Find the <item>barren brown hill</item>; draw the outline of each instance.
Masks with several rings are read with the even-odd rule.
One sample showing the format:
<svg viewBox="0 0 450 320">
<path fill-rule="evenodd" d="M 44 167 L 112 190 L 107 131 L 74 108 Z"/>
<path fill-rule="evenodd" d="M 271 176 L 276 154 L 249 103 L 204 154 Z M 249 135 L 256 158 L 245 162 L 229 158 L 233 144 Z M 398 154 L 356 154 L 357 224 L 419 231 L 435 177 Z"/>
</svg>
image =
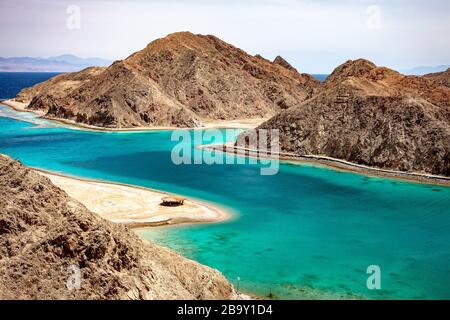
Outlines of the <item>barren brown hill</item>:
<svg viewBox="0 0 450 320">
<path fill-rule="evenodd" d="M 219 272 L 182 257 L 172 251 L 141 240 L 124 226 L 106 221 L 89 211 L 82 205 L 53 184 L 46 178 L 4 155 L 0 156 L 0 299 L 228 299 L 236 297 L 233 287 Z M 80 267 L 80 288 L 69 290 L 67 284 L 77 285 L 77 281 L 71 282 L 71 268 Z"/>
<path fill-rule="evenodd" d="M 37 95 L 53 95 L 55 98 L 64 97 L 72 91 L 91 79 L 92 77 L 97 75 L 104 71 L 105 68 L 101 67 L 90 67 L 77 72 L 60 74 L 42 83 L 40 83 L 32 87 L 21 90 L 15 99 L 20 102 L 28 103 Z"/>
<path fill-rule="evenodd" d="M 279 111 L 297 105 L 314 94 L 320 83 L 310 75 L 300 74 L 296 70 L 249 55 L 243 51 L 212 36 L 197 35 L 182 31 L 154 41 L 142 50 L 121 61 L 117 61 L 103 71 L 90 76 L 83 82 L 66 90 L 53 90 L 52 80 L 36 88 L 20 93 L 18 97 L 21 101 L 34 95 L 28 108 L 46 110 L 49 116 L 73 120 L 86 124 L 105 127 L 169 126 L 190 127 L 201 125 L 202 121 L 265 117 L 273 115 Z M 65 76 L 65 84 L 79 74 L 70 74 Z"/>
<path fill-rule="evenodd" d="M 395 71 L 382 67 L 378 67 L 369 61 L 361 59 L 354 61 L 349 61 L 340 66 L 330 75 L 319 93 L 299 106 L 283 111 L 259 127 L 280 129 L 281 150 L 301 155 L 324 155 L 357 163 L 381 168 L 412 172 L 422 172 L 450 176 L 450 88 L 431 79 L 413 76 L 404 76 Z"/>
<path fill-rule="evenodd" d="M 427 74 L 423 76 L 423 77 L 434 80 L 435 81 L 448 87 L 450 87 L 450 69 L 449 67 L 446 71 L 434 73 Z"/>
</svg>

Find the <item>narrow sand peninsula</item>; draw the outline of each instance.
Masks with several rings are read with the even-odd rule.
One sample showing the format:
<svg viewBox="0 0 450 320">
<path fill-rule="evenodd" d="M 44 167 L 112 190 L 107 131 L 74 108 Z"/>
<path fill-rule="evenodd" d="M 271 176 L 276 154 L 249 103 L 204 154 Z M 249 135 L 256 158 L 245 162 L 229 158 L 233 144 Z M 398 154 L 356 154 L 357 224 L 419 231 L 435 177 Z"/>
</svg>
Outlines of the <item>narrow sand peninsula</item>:
<svg viewBox="0 0 450 320">
<path fill-rule="evenodd" d="M 40 170 L 35 170 L 40 174 L 47 177 L 57 186 L 65 191 L 72 197 L 84 204 L 91 211 L 98 214 L 105 219 L 117 223 L 125 224 L 132 228 L 141 228 L 184 223 L 208 223 L 225 221 L 231 217 L 231 215 L 220 209 L 188 199 L 184 201 L 184 205 L 177 207 L 166 207 L 160 205 L 162 198 L 168 195 L 164 193 L 149 189 L 118 184 L 87 180 L 69 177 Z"/>
<path fill-rule="evenodd" d="M 27 104 L 10 99 L 1 101 L 0 103 L 5 105 L 19 112 L 31 112 L 44 119 L 52 121 L 69 127 L 75 129 L 90 131 L 115 132 L 131 132 L 150 131 L 173 130 L 178 130 L 183 129 L 187 130 L 196 129 L 235 129 L 244 128 L 248 129 L 255 128 L 268 119 L 269 118 L 253 118 L 249 119 L 225 120 L 204 121 L 200 127 L 192 128 L 183 128 L 166 126 L 144 127 L 116 128 L 107 128 L 90 125 L 76 122 L 72 120 L 45 116 L 45 112 L 38 110 L 33 110 L 27 109 Z"/>
<path fill-rule="evenodd" d="M 321 155 L 299 155 L 291 153 L 281 152 L 276 152 L 269 154 L 264 153 L 260 154 L 259 150 L 234 146 L 234 143 L 228 143 L 226 144 L 196 146 L 199 148 L 204 148 L 241 156 L 256 158 L 262 158 L 279 160 L 285 163 L 297 164 L 308 163 L 315 165 L 319 165 L 337 170 L 345 171 L 362 174 L 367 176 L 384 177 L 412 182 L 436 185 L 450 186 L 450 177 L 429 174 L 417 172 L 405 172 L 366 166 L 339 159 Z"/>
<path fill-rule="evenodd" d="M 248 129 L 252 129 L 257 127 L 261 124 L 269 119 L 270 118 L 253 118 L 251 119 L 244 119 L 232 120 L 224 121 L 226 120 L 208 121 L 204 122 L 202 127 L 198 128 L 201 129 L 215 129 L 213 128 L 222 129 L 243 129 L 241 128 Z"/>
</svg>

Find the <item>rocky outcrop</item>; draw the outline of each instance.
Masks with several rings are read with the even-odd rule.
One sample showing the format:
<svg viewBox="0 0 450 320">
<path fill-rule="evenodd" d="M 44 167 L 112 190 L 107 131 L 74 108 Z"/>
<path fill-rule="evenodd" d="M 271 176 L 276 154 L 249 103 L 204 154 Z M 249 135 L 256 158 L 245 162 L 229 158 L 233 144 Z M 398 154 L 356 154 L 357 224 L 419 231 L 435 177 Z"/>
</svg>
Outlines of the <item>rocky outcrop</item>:
<svg viewBox="0 0 450 320">
<path fill-rule="evenodd" d="M 378 67 L 371 62 L 362 59 L 354 61 L 349 61 L 338 67 L 328 78 L 318 94 L 300 105 L 282 112 L 259 127 L 280 129 L 280 142 L 282 151 L 303 155 L 322 155 L 380 168 L 412 172 L 422 172 L 450 176 L 450 89 L 436 81 L 427 77 L 405 76 L 388 68 Z"/>
<path fill-rule="evenodd" d="M 450 69 L 449 67 L 446 71 L 434 73 L 427 74 L 422 77 L 424 77 L 428 79 L 431 79 L 439 83 L 448 87 L 450 87 Z"/>
<path fill-rule="evenodd" d="M 117 61 L 104 70 L 66 90 L 58 90 L 54 93 L 52 80 L 35 89 L 19 93 L 18 100 L 22 101 L 33 96 L 28 108 L 45 110 L 48 116 L 67 119 L 90 125 L 105 127 L 169 126 L 186 127 L 198 126 L 203 121 L 263 117 L 273 115 L 280 111 L 297 105 L 314 94 L 321 83 L 311 76 L 299 73 L 294 69 L 253 56 L 213 36 L 194 35 L 188 32 L 180 32 L 154 41 L 142 50 L 121 61 Z M 78 74 L 67 74 L 65 84 Z"/>
<path fill-rule="evenodd" d="M 141 240 L 124 226 L 106 221 L 95 215 L 44 177 L 8 157 L 0 155 L 0 272 L 0 299 L 230 299 L 236 296 L 234 289 L 230 284 L 219 272 L 184 258 L 169 250 Z M 80 272 L 79 289 L 76 277 L 78 271 L 78 267 Z"/>
<path fill-rule="evenodd" d="M 294 67 L 283 58 L 281 56 L 278 56 L 274 59 L 273 63 L 281 66 L 289 70 L 291 70 L 297 72 L 298 72 Z"/>
</svg>

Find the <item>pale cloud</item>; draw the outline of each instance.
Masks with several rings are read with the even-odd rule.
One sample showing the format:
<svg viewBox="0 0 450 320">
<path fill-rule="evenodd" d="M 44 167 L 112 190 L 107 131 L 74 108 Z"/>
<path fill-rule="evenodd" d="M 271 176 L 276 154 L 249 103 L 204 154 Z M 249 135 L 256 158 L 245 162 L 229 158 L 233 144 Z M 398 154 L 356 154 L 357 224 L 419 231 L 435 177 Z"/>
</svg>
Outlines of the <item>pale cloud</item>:
<svg viewBox="0 0 450 320">
<path fill-rule="evenodd" d="M 213 34 L 253 54 L 259 53 L 270 59 L 280 53 L 300 70 L 309 72 L 326 73 L 346 59 L 362 57 L 372 59 L 376 63 L 398 68 L 420 65 L 436 65 L 449 63 L 450 52 L 448 15 L 450 7 L 447 1 L 356 1 L 352 0 L 336 1 L 327 0 L 313 1 L 279 0 L 215 1 L 198 0 L 188 1 L 175 0 L 163 1 L 109 1 L 105 0 L 81 1 L 18 0 L 20 1 L 1 1 L 0 25 L 1 56 L 15 56 L 19 55 L 48 56 L 65 53 L 72 53 L 82 56 L 99 56 L 112 59 L 124 58 L 154 39 L 173 32 L 188 30 L 196 33 Z M 67 8 L 70 4 L 77 6 L 81 9 L 81 23 L 79 29 L 71 30 L 67 28 Z M 371 5 L 380 7 L 379 28 L 368 28 L 368 9 Z"/>
</svg>

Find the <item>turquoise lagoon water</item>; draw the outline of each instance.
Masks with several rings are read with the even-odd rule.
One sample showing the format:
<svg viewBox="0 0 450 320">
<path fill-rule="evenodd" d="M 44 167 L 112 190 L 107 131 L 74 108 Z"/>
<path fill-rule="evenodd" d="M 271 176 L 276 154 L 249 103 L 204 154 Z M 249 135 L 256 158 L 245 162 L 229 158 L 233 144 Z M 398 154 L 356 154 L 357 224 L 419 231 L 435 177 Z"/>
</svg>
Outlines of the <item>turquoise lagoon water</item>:
<svg viewBox="0 0 450 320">
<path fill-rule="evenodd" d="M 39 120 L 38 125 L 0 116 L 0 152 L 19 159 L 28 165 L 79 176 L 139 185 L 181 194 L 214 203 L 233 211 L 236 217 L 227 223 L 161 228 L 139 231 L 142 237 L 170 247 L 190 258 L 220 270 L 242 290 L 265 296 L 290 299 L 313 298 L 425 299 L 450 298 L 450 188 L 371 177 L 307 165 L 281 164 L 279 174 L 272 176 L 260 176 L 260 164 L 232 165 L 174 165 L 171 161 L 170 153 L 175 143 L 171 141 L 171 131 L 136 133 L 95 133 L 45 126 L 50 123 Z M 369 265 L 378 265 L 381 269 L 381 290 L 368 290 L 366 286 L 367 275 L 366 270 Z M 0 115 L 34 121 L 32 115 L 19 114 L 0 106 Z"/>
</svg>

